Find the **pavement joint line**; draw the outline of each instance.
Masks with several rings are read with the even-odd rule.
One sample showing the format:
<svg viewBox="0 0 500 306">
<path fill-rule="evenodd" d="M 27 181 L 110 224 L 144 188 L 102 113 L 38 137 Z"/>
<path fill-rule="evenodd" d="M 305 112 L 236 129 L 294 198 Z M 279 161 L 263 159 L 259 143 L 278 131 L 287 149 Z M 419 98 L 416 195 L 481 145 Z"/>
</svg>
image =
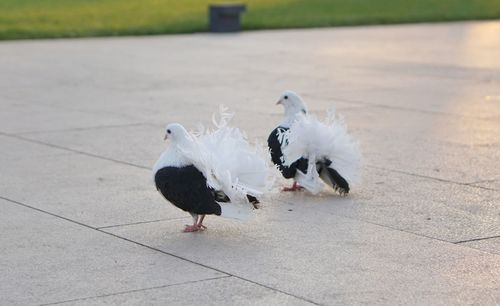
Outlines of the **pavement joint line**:
<svg viewBox="0 0 500 306">
<path fill-rule="evenodd" d="M 477 238 L 466 240 L 459 241 L 455 242 L 452 243 L 457 244 L 458 244 L 470 242 L 486 240 L 490 239 L 499 238 L 500 238 L 500 235 L 495 235 L 497 236 L 493 236 L 487 237 Z"/>
<path fill-rule="evenodd" d="M 487 179 L 489 180 L 484 180 L 476 181 L 468 184 L 475 186 L 475 188 L 477 184 L 488 183 L 492 183 L 500 180 L 498 179 Z M 479 187 L 481 187 L 480 185 Z"/>
<path fill-rule="evenodd" d="M 26 135 L 41 134 L 48 133 L 46 134 L 53 133 L 71 132 L 74 131 L 83 131 L 100 129 L 115 128 L 124 127 L 139 126 L 143 126 L 148 124 L 142 122 L 138 122 L 136 123 L 123 124 L 109 125 L 92 126 L 88 127 L 80 127 L 64 129 L 45 130 L 37 131 L 31 131 L 15 133 L 11 133 L 10 135 L 19 135 L 17 136 Z"/>
<path fill-rule="evenodd" d="M 112 293 L 86 297 L 72 299 L 55 302 L 48 303 L 42 304 L 37 305 L 42 306 L 54 305 L 72 302 L 83 301 L 91 299 L 95 299 L 107 297 L 120 295 L 138 292 L 160 289 L 177 286 L 202 282 L 228 278 L 233 277 L 229 275 L 225 275 L 223 276 L 203 279 L 183 282 L 164 285 L 144 288 L 138 289 L 134 289 L 125 291 L 121 291 Z"/>
<path fill-rule="evenodd" d="M 37 104 L 44 108 L 60 109 L 73 112 L 91 114 L 95 115 L 99 115 L 108 114 L 116 116 L 118 115 L 124 117 L 132 118 L 130 115 L 121 113 L 111 112 L 113 111 L 97 110 L 86 109 L 71 107 L 64 105 L 58 105 L 46 104 L 41 101 L 34 100 L 29 98 L 25 98 L 19 99 L 19 97 L 12 96 L 1 94 L 0 97 L 19 103 L 27 105 Z M 73 88 L 73 85 L 68 87 Z M 20 76 L 24 77 L 24 74 Z M 108 89 L 110 88 L 105 88 Z"/>
<path fill-rule="evenodd" d="M 62 146 L 49 143 L 20 136 L 20 135 L 11 134 L 0 132 L 0 134 L 9 137 L 14 138 L 25 141 L 35 143 L 46 146 L 79 154 L 104 160 L 111 161 L 117 163 L 134 167 L 142 169 L 151 170 L 150 167 L 147 167 L 128 162 L 115 159 L 102 156 L 95 154 L 69 148 Z"/>
<path fill-rule="evenodd" d="M 29 142 L 36 143 L 42 145 L 83 155 L 109 161 L 138 168 L 140 169 L 151 170 L 151 168 L 144 166 L 124 161 L 106 157 L 99 155 L 83 151 L 73 149 L 58 145 L 28 138 L 19 135 L 0 132 L 0 135 L 3 135 L 7 137 L 10 137 Z M 474 185 L 476 183 L 465 183 L 448 180 L 430 176 L 412 173 L 404 171 L 391 169 L 378 166 L 370 165 L 365 165 L 368 167 L 393 172 L 407 175 L 417 177 L 434 180 L 450 184 L 454 184 L 487 190 L 494 191 L 500 191 L 497 189 L 482 186 Z"/>
<path fill-rule="evenodd" d="M 178 259 L 183 261 L 191 263 L 195 265 L 224 274 L 227 276 L 231 276 L 236 278 L 273 291 L 279 292 L 281 293 L 315 305 L 320 305 L 320 304 L 309 299 L 295 294 L 291 293 L 251 280 L 244 277 L 233 274 L 211 266 L 194 261 L 172 253 L 168 252 L 162 250 L 137 241 L 120 236 L 107 231 L 96 228 L 78 221 L 49 212 L 29 205 L 24 203 L 1 196 L 0 195 L 0 199 L 31 209 L 35 210 L 42 213 L 47 214 L 52 216 L 96 231 L 137 245 L 146 248 Z"/>
<path fill-rule="evenodd" d="M 65 220 L 69 222 L 77 224 L 81 226 L 95 230 L 97 230 L 97 228 L 69 218 L 49 212 L 44 210 L 12 199 L 2 196 L 0 196 L 0 199 L 19 205 L 27 208 L 32 209 L 45 214 L 51 215 L 51 216 Z"/>
<path fill-rule="evenodd" d="M 385 65 L 397 64 L 398 65 L 406 65 L 410 66 L 407 70 L 412 70 L 411 67 L 416 66 L 424 67 L 441 68 L 449 68 L 454 69 L 458 71 L 474 71 L 480 73 L 494 73 L 496 71 L 488 68 L 480 67 L 470 67 L 459 64 L 445 64 L 433 62 L 419 62 L 397 59 L 390 59 L 392 60 L 378 58 L 374 58 L 375 61 Z M 449 80 L 455 80 L 470 81 L 476 83 L 481 83 L 484 81 L 484 77 L 472 77 L 457 75 L 446 75 L 430 72 L 422 72 L 416 71 L 411 74 L 401 74 L 403 75 L 431 77 L 430 78 Z M 367 69 L 386 73 L 389 71 L 399 71 L 399 69 L 383 68 L 378 68 L 373 66 Z"/>
<path fill-rule="evenodd" d="M 117 163 L 134 167 L 147 170 L 151 170 L 151 168 L 133 163 L 115 159 L 106 157 L 100 155 L 78 150 L 73 149 L 66 147 L 29 138 L 23 137 L 19 135 L 0 132 L 0 135 L 38 144 L 83 155 L 103 160 L 111 161 Z M 498 191 L 497 189 L 482 186 L 472 185 L 475 183 L 465 183 L 448 180 L 430 176 L 412 173 L 404 171 L 391 169 L 383 167 L 371 165 L 365 165 L 368 167 L 412 176 L 434 180 L 451 184 L 454 184 L 487 190 Z"/>
<path fill-rule="evenodd" d="M 357 219 L 346 215 L 333 213 L 331 212 L 326 212 L 326 213 L 331 215 L 348 219 L 373 225 L 400 232 L 416 236 L 447 243 L 454 244 L 456 243 L 454 242 L 434 237 L 412 232 L 384 224 L 378 223 L 364 219 Z M 285 200 L 275 199 L 275 201 L 281 202 L 287 204 L 294 204 Z"/>
<path fill-rule="evenodd" d="M 412 108 L 397 106 L 378 103 L 374 103 L 358 100 L 349 99 L 345 98 L 331 97 L 319 97 L 325 99 L 329 99 L 338 101 L 351 103 L 358 104 L 370 107 L 374 107 L 390 109 L 412 112 L 416 112 L 424 114 L 438 115 L 445 116 L 465 118 L 471 119 L 482 120 L 496 121 L 498 118 L 489 118 L 473 116 L 464 115 L 444 112 L 431 111 L 427 110 Z"/>
<path fill-rule="evenodd" d="M 212 267 L 208 265 L 194 261 L 176 254 L 159 249 L 137 241 L 124 237 L 108 232 L 96 229 L 96 230 L 110 235 L 115 237 L 156 251 L 179 259 L 202 267 L 213 270 L 217 272 L 222 273 L 253 284 L 262 287 L 302 300 L 311 303 L 315 305 L 320 305 L 320 304 L 311 300 L 307 298 L 303 297 L 263 284 L 260 283 L 241 276 L 236 275 L 232 273 L 224 271 L 218 268 Z"/>
<path fill-rule="evenodd" d="M 486 190 L 495 191 L 500 191 L 500 189 L 499 189 L 488 187 L 481 186 L 476 183 L 466 183 L 463 185 L 471 187 L 478 188 Z"/>
<path fill-rule="evenodd" d="M 167 218 L 154 220 L 144 221 L 129 223 L 112 225 L 106 226 L 96 227 L 98 230 L 110 228 L 121 227 L 136 225 L 143 224 L 153 223 L 157 222 L 175 220 L 186 219 L 189 217 L 178 217 L 174 218 Z"/>
<path fill-rule="evenodd" d="M 106 157 L 99 155 L 83 151 L 73 149 L 58 145 L 28 138 L 19 135 L 0 132 L 0 134 L 5 136 L 10 137 L 29 142 L 36 143 L 42 145 L 83 155 L 109 161 L 138 168 L 140 169 L 151 170 L 151 168 L 144 166 L 124 161 Z M 454 184 L 487 190 L 494 191 L 499 191 L 496 189 L 482 186 L 474 185 L 474 183 L 465 183 L 448 180 L 430 176 L 412 173 L 404 171 L 391 169 L 378 166 L 370 165 L 365 165 L 368 167 L 412 176 L 444 182 L 450 184 Z"/>
<path fill-rule="evenodd" d="M 383 224 L 378 223 L 364 219 L 358 219 L 348 216 L 341 214 L 337 214 L 330 212 L 326 212 L 329 214 L 340 217 L 352 220 L 366 223 L 385 228 L 396 231 L 420 237 L 455 245 L 467 242 L 485 240 L 487 239 L 498 238 L 500 237 L 500 235 L 488 237 L 471 239 L 455 242 L 442 239 L 436 237 L 428 236 L 423 234 L 412 232 L 391 226 Z M 277 198 L 273 200 L 283 203 L 288 204 L 293 204 L 293 203 Z M 495 253 L 488 252 L 481 249 L 477 249 L 477 250 L 488 253 L 493 254 L 497 254 Z M 471 248 L 473 247 L 465 246 Z"/>
<path fill-rule="evenodd" d="M 425 175 L 408 172 L 399 170 L 392 169 L 378 166 L 370 165 L 366 165 L 366 167 L 368 167 L 376 169 L 383 170 L 391 172 L 398 173 L 406 175 L 411 176 L 428 179 L 439 181 L 444 183 L 460 185 L 465 186 L 482 189 L 494 191 L 499 191 L 496 189 L 474 185 L 472 185 L 476 183 L 468 183 L 458 182 L 450 180 L 444 179 L 439 178 Z"/>
</svg>

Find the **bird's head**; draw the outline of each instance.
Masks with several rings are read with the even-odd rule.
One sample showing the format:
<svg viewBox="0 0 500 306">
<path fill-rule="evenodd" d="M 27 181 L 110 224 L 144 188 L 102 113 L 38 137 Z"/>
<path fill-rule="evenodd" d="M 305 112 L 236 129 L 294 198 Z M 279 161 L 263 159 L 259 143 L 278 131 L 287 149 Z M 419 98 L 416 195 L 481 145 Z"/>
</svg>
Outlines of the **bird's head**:
<svg viewBox="0 0 500 306">
<path fill-rule="evenodd" d="M 191 139 L 190 135 L 189 134 L 185 128 L 181 125 L 177 123 L 171 123 L 166 126 L 165 137 L 164 135 L 164 140 L 170 139 L 173 143 L 177 143 L 186 141 Z"/>
<path fill-rule="evenodd" d="M 283 106 L 285 110 L 285 117 L 295 116 L 296 114 L 301 113 L 306 114 L 307 110 L 305 105 L 301 97 L 293 91 L 287 90 L 282 93 L 277 103 L 275 104 L 279 105 L 283 105 Z"/>
</svg>

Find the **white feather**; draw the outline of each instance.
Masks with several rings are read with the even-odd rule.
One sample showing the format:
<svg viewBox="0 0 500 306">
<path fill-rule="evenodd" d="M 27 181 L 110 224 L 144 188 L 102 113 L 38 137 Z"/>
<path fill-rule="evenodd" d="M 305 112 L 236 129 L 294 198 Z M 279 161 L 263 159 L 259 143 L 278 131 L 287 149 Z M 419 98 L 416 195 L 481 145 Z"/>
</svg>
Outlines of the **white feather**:
<svg viewBox="0 0 500 306">
<path fill-rule="evenodd" d="M 177 167 L 182 167 L 191 164 L 189 160 L 182 154 L 176 146 L 171 146 L 166 147 L 168 148 L 162 153 L 160 157 L 156 162 L 153 167 L 153 180 L 158 170 L 168 166 Z"/>
<path fill-rule="evenodd" d="M 358 143 L 353 140 L 347 132 L 347 129 L 343 119 L 335 115 L 335 111 L 330 111 L 325 121 L 321 122 L 314 115 L 309 115 L 297 114 L 297 115 L 289 130 L 284 133 L 284 138 L 282 150 L 283 153 L 284 165 L 289 165 L 302 157 L 307 158 L 311 161 L 306 175 L 299 171 L 296 177 L 297 182 L 305 187 L 312 192 L 316 194 L 320 190 L 319 186 L 323 186 L 315 167 L 316 161 L 320 161 L 326 158 L 332 161 L 332 167 L 336 169 L 350 184 L 356 184 L 359 180 L 359 173 L 361 162 L 361 155 Z"/>
<path fill-rule="evenodd" d="M 228 113 L 222 105 L 219 110 L 219 121 L 216 115 L 213 116 L 214 130 L 207 129 L 202 126 L 198 126 L 197 133 L 192 133 L 190 141 L 179 143 L 177 148 L 184 158 L 196 167 L 207 178 L 207 185 L 216 190 L 221 190 L 231 199 L 231 203 L 221 203 L 223 216 L 242 220 L 246 220 L 253 207 L 247 200 L 247 194 L 258 197 L 271 187 L 271 183 L 268 173 L 269 166 L 264 154 L 264 150 L 251 146 L 243 132 L 236 128 L 228 126 L 233 114 Z"/>
</svg>

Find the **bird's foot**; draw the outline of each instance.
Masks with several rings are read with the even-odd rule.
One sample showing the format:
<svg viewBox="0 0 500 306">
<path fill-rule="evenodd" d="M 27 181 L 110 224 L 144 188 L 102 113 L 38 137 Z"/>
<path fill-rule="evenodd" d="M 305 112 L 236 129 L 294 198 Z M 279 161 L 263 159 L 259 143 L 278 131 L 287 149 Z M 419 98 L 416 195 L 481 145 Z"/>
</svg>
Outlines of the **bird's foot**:
<svg viewBox="0 0 500 306">
<path fill-rule="evenodd" d="M 303 189 L 305 188 L 299 185 L 294 185 L 291 187 L 284 187 L 282 190 L 282 191 L 287 192 L 291 192 L 298 191 Z"/>
<path fill-rule="evenodd" d="M 198 231 L 199 230 L 204 230 L 208 228 L 206 226 L 201 224 L 197 224 Z"/>
<path fill-rule="evenodd" d="M 186 225 L 183 231 L 183 232 L 187 233 L 185 232 L 195 232 L 201 229 L 200 228 L 197 224 L 193 224 L 195 225 Z"/>
<path fill-rule="evenodd" d="M 349 191 L 347 188 L 347 190 L 343 188 L 339 187 L 336 185 L 333 186 L 334 191 L 338 192 L 340 196 L 345 197 L 348 195 Z"/>
</svg>

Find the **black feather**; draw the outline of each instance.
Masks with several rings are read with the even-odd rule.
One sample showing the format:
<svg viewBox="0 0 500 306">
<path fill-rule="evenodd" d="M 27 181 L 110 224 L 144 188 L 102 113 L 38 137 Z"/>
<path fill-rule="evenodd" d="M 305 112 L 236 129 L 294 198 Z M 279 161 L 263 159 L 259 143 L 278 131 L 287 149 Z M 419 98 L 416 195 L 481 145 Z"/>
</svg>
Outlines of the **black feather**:
<svg viewBox="0 0 500 306">
<path fill-rule="evenodd" d="M 326 161 L 319 162 L 317 163 L 317 167 L 318 171 L 320 174 L 325 171 L 326 171 L 326 175 L 327 175 L 332 184 L 332 188 L 336 191 L 337 191 L 342 195 L 346 195 L 348 194 L 350 189 L 347 180 L 341 176 L 339 172 L 332 167 L 332 162 L 328 159 L 324 160 Z"/>
<path fill-rule="evenodd" d="M 270 151 L 271 158 L 273 163 L 278 166 L 278 168 L 282 174 L 286 178 L 291 178 L 295 177 L 297 169 L 305 173 L 307 172 L 308 160 L 304 158 L 301 158 L 293 163 L 288 167 L 283 165 L 283 154 L 281 148 L 282 144 L 279 139 L 279 134 L 285 132 L 290 128 L 278 127 L 272 131 L 268 138 L 268 144 Z"/>
<path fill-rule="evenodd" d="M 157 188 L 167 200 L 179 208 L 190 213 L 199 214 L 210 214 L 221 215 L 221 209 L 220 205 L 216 203 L 216 192 L 212 189 L 208 187 L 206 179 L 200 171 L 191 165 L 183 167 L 165 167 L 159 170 L 155 176 L 155 183 Z"/>
<path fill-rule="evenodd" d="M 247 197 L 248 201 L 252 204 L 255 209 L 258 209 L 259 207 L 260 201 L 255 197 L 247 194 Z"/>
</svg>

